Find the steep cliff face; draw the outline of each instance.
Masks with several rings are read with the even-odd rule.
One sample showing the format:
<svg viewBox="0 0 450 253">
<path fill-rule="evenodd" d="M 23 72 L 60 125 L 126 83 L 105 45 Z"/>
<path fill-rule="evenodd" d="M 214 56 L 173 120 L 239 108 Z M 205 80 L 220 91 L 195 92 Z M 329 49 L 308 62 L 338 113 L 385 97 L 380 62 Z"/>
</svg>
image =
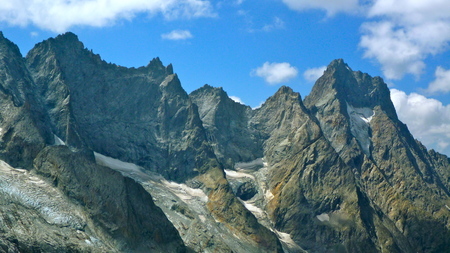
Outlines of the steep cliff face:
<svg viewBox="0 0 450 253">
<path fill-rule="evenodd" d="M 250 107 L 236 102 L 229 98 L 225 91 L 221 88 L 216 88 L 206 85 L 201 88 L 193 92 L 189 95 L 193 102 L 198 106 L 200 117 L 207 132 L 208 140 L 211 144 L 218 159 L 229 168 L 233 168 L 236 162 L 246 162 L 254 160 L 262 156 L 262 145 L 261 139 L 257 132 L 248 126 L 251 117 L 253 112 Z"/>
<path fill-rule="evenodd" d="M 355 183 L 350 167 L 346 166 L 325 138 L 316 122 L 309 114 L 302 102 L 299 94 L 293 92 L 289 87 L 282 87 L 277 93 L 266 101 L 261 108 L 256 110 L 252 123 L 264 132 L 270 137 L 264 142 L 265 159 L 269 168 L 269 187 L 271 195 L 266 208 L 277 229 L 290 234 L 294 240 L 304 249 L 316 252 L 326 252 L 338 250 L 357 251 L 365 250 L 374 251 L 374 246 L 363 222 L 360 217 L 362 212 L 359 207 L 359 190 Z"/>
<path fill-rule="evenodd" d="M 238 234 L 245 242 L 243 248 L 249 251 L 281 251 L 281 246 L 276 236 L 266 228 L 258 223 L 256 219 L 234 195 L 225 177 L 221 164 L 216 157 L 209 142 L 197 109 L 181 86 L 180 82 L 171 65 L 164 67 L 158 58 L 151 61 L 148 66 L 135 69 L 121 67 L 102 61 L 99 56 L 87 50 L 74 34 L 67 33 L 39 44 L 27 54 L 27 63 L 50 116 L 54 132 L 72 149 L 89 149 L 104 155 L 142 166 L 147 173 L 156 172 L 168 180 L 187 184 L 205 192 L 208 197 L 206 206 L 209 211 L 208 219 L 218 220 L 225 226 L 229 234 Z M 192 234 L 208 233 L 200 226 L 196 226 Z M 229 245 L 234 243 L 219 241 L 218 244 Z M 208 248 L 215 248 L 214 244 Z"/>
<path fill-rule="evenodd" d="M 178 233 L 159 208 L 153 204 L 151 196 L 137 183 L 108 168 L 96 165 L 91 152 L 82 138 L 78 138 L 77 126 L 70 115 L 70 104 L 55 97 L 44 103 L 41 95 L 46 93 L 33 80 L 17 47 L 1 35 L 0 40 L 0 104 L 2 108 L 0 112 L 0 133 L 1 137 L 0 154 L 0 203 L 0 248 L 5 252 L 116 252 L 127 251 L 144 252 L 153 251 L 160 252 L 168 250 L 176 252 L 185 252 L 185 247 Z M 55 147 L 50 145 L 63 143 L 53 135 L 62 132 L 73 146 L 71 150 L 64 146 Z M 66 94 L 64 90 L 55 85 L 55 94 Z M 48 62 L 55 63 L 55 59 L 49 58 Z M 48 108 L 53 102 L 56 106 Z M 59 127 L 65 131 L 58 132 Z M 56 114 L 61 118 L 53 118 Z M 72 152 L 77 149 L 81 152 Z"/>
<path fill-rule="evenodd" d="M 123 176 L 118 172 L 96 164 L 93 159 L 71 151 L 67 146 L 62 145 L 45 148 L 35 160 L 34 165 L 38 173 L 48 179 L 71 200 L 83 207 L 84 212 L 91 223 L 89 227 L 104 241 L 108 242 L 116 249 L 120 251 L 147 252 L 185 252 L 185 247 L 176 230 L 168 220 L 163 218 L 165 214 L 154 203 L 149 193 L 140 185 L 131 179 Z"/>
<path fill-rule="evenodd" d="M 41 107 L 33 93 L 33 81 L 27 69 L 17 46 L 8 40 L 0 32 L 0 106 L 3 110 L 0 110 L 0 159 L 4 160 L 16 167 L 30 168 L 32 164 L 32 159 L 46 143 L 51 141 L 51 136 L 45 127 L 46 123 L 46 118 Z"/>
<path fill-rule="evenodd" d="M 205 138 L 196 110 L 188 98 L 171 66 L 164 67 L 159 59 L 152 60 L 148 66 L 135 69 L 130 69 L 103 62 L 99 56 L 87 50 L 74 34 L 67 33 L 38 44 L 27 56 L 27 63 L 46 104 L 53 123 L 54 132 L 69 145 L 77 147 L 84 143 L 94 151 L 126 161 L 133 162 L 162 174 L 173 180 L 181 181 L 196 176 L 198 172 L 205 169 L 203 164 L 214 157 L 205 144 Z"/>
<path fill-rule="evenodd" d="M 242 185 L 250 185 L 253 190 L 262 191 L 245 200 L 246 204 L 255 204 L 261 209 L 267 211 L 275 229 L 289 234 L 301 248 L 314 252 L 368 251 L 373 252 L 409 252 L 415 250 L 422 252 L 439 252 L 449 246 L 448 178 L 450 169 L 448 158 L 433 151 L 427 152 L 425 148 L 411 136 L 406 126 L 399 121 L 389 95 L 389 90 L 381 78 L 353 71 L 341 60 L 335 60 L 328 67 L 324 74 L 316 83 L 311 93 L 305 100 L 305 106 L 298 94 L 284 86 L 260 108 L 247 114 L 247 123 L 241 123 L 241 132 L 248 132 L 259 137 L 259 144 L 263 151 L 265 166 L 258 170 L 244 170 L 236 166 L 236 171 L 227 173 L 237 192 Z M 211 120 L 211 114 L 216 118 L 223 117 L 217 98 L 211 101 L 210 87 L 204 87 L 192 93 L 197 97 L 195 101 L 204 113 L 200 116 L 213 129 L 223 122 Z M 227 134 L 217 131 L 211 139 L 227 138 Z M 260 175 L 263 170 L 267 174 L 262 185 Z M 224 157 L 228 157 L 226 149 L 222 148 Z M 246 144 L 241 143 L 239 148 L 244 149 Z"/>
<path fill-rule="evenodd" d="M 413 138 L 406 126 L 398 120 L 394 107 L 389 98 L 389 91 L 386 84 L 378 77 L 374 78 L 360 72 L 354 72 L 341 60 L 336 60 L 331 63 L 323 75 L 317 82 L 311 93 L 305 100 L 306 105 L 319 122 L 324 134 L 346 164 L 352 167 L 356 179 L 361 185 L 370 205 L 380 209 L 395 226 L 389 229 L 390 233 L 399 233 L 405 238 L 406 242 L 394 242 L 387 244 L 381 243 L 381 248 L 388 247 L 394 249 L 398 247 L 401 251 L 407 249 L 419 249 L 423 251 L 439 251 L 448 246 L 449 240 L 447 204 L 449 200 L 448 184 L 442 183 L 449 180 L 439 176 L 439 166 L 433 165 L 438 161 L 431 157 L 424 147 Z M 377 235 L 382 232 L 375 226 L 375 231 Z M 428 237 L 433 234 L 432 238 Z"/>
</svg>

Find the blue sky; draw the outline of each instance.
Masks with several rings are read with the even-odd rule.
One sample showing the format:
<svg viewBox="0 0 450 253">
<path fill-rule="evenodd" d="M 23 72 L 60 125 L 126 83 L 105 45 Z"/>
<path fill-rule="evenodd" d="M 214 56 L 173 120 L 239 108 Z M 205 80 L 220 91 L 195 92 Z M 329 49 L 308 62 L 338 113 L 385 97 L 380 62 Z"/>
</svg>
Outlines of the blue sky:
<svg viewBox="0 0 450 253">
<path fill-rule="evenodd" d="M 164 64 L 172 63 L 185 89 L 190 92 L 206 84 L 223 87 L 229 95 L 253 107 L 257 107 L 282 85 L 287 85 L 306 96 L 325 66 L 334 59 L 341 58 L 354 70 L 360 70 L 374 76 L 382 76 L 392 89 L 392 97 L 401 121 L 406 123 L 415 136 L 428 147 L 450 155 L 450 2 L 445 0 L 360 0 L 224 0 L 220 1 L 206 0 L 46 0 L 0 0 L 0 28 L 6 37 L 18 45 L 24 55 L 38 42 L 67 31 L 75 32 L 87 48 L 101 55 L 105 61 L 128 67 L 137 67 L 148 64 L 153 57 L 160 57 Z"/>
</svg>

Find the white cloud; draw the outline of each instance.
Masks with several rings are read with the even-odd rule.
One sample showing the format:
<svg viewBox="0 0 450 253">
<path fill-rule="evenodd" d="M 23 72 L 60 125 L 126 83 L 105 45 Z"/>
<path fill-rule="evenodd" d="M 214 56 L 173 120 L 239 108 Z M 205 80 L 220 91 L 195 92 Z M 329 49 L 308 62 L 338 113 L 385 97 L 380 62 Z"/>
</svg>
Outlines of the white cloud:
<svg viewBox="0 0 450 253">
<path fill-rule="evenodd" d="M 261 108 L 262 106 L 265 102 L 266 101 L 261 101 L 256 107 L 252 107 L 253 111 L 254 110 Z"/>
<path fill-rule="evenodd" d="M 449 93 L 450 91 L 450 70 L 445 69 L 440 66 L 439 65 L 436 69 L 435 74 L 436 79 L 432 82 L 429 85 L 427 90 L 425 91 L 430 94 L 445 93 Z"/>
<path fill-rule="evenodd" d="M 73 26 L 88 26 L 101 27 L 114 24 L 115 21 L 122 19 L 132 19 L 137 13 L 146 13 L 150 15 L 162 14 L 167 19 L 207 17 L 215 16 L 211 3 L 205 0 L 129 0 L 125 1 L 121 0 L 73 0 L 69 1 L 65 0 L 3 0 L 0 5 L 0 22 L 4 22 L 12 25 L 24 26 L 32 24 L 42 29 L 50 30 L 56 32 L 64 32 Z"/>
<path fill-rule="evenodd" d="M 423 1 L 413 0 L 401 0 L 397 1 L 387 0 L 373 0 L 373 4 L 369 9 L 366 17 L 377 19 L 377 21 L 363 23 L 361 30 L 363 34 L 359 45 L 365 50 L 364 57 L 375 59 L 381 64 L 384 75 L 390 79 L 400 79 L 406 74 L 412 74 L 419 78 L 425 68 L 424 60 L 428 57 L 442 52 L 448 49 L 448 45 L 450 41 L 450 1 L 436 0 Z"/>
<path fill-rule="evenodd" d="M 269 32 L 274 30 L 283 29 L 285 26 L 285 24 L 283 20 L 277 17 L 275 17 L 273 21 L 273 23 L 264 25 L 261 30 L 265 32 Z"/>
<path fill-rule="evenodd" d="M 307 81 L 314 82 L 320 77 L 321 77 L 326 69 L 326 66 L 321 66 L 323 67 L 314 68 L 310 68 L 306 70 L 303 74 L 304 77 Z"/>
<path fill-rule="evenodd" d="M 163 39 L 172 40 L 185 40 L 193 37 L 193 36 L 190 31 L 186 30 L 173 30 L 173 31 L 161 35 L 161 36 Z"/>
<path fill-rule="evenodd" d="M 236 96 L 229 96 L 229 98 L 236 102 L 242 104 L 246 104 L 241 100 L 242 99 Z"/>
<path fill-rule="evenodd" d="M 331 16 L 339 12 L 352 12 L 358 9 L 358 0 L 317 0 L 313 1 L 309 0 L 283 0 L 284 3 L 291 9 L 295 10 L 300 11 L 308 9 L 321 9 L 326 11 L 328 16 Z"/>
<path fill-rule="evenodd" d="M 400 120 L 406 124 L 414 137 L 421 141 L 428 148 L 433 148 L 440 152 L 450 155 L 450 105 L 444 106 L 440 101 L 423 96 L 416 93 L 412 93 L 408 95 L 404 92 L 396 89 L 391 89 L 391 98 L 393 102 Z"/>
<path fill-rule="evenodd" d="M 287 62 L 279 63 L 272 63 L 266 62 L 261 66 L 256 69 L 252 70 L 251 75 L 254 76 L 258 76 L 264 78 L 266 82 L 272 85 L 280 83 L 287 82 L 298 75 L 298 70 Z"/>
</svg>

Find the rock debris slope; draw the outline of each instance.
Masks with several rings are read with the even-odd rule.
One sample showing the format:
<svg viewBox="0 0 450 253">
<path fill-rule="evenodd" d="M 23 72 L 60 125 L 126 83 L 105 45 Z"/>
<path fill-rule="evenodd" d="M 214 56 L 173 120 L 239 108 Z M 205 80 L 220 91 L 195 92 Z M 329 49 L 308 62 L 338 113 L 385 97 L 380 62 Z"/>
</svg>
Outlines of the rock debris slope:
<svg viewBox="0 0 450 253">
<path fill-rule="evenodd" d="M 288 87 L 282 87 L 259 108 L 255 110 L 231 100 L 223 89 L 206 85 L 187 95 L 171 65 L 164 66 L 158 57 L 143 68 L 127 68 L 107 63 L 83 45 L 72 32 L 40 42 L 23 58 L 15 45 L 0 35 L 0 219 L 0 252 L 411 252 L 446 252 L 450 247 L 450 158 L 425 147 L 413 138 L 406 125 L 399 121 L 389 95 L 389 90 L 381 78 L 353 70 L 341 60 L 333 61 L 305 99 Z"/>
</svg>

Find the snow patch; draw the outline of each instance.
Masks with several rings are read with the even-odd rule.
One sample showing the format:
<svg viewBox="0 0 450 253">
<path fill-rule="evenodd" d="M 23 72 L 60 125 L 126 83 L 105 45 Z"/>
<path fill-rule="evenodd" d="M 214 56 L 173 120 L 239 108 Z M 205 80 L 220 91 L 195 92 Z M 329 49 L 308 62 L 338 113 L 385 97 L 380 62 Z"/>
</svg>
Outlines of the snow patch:
<svg viewBox="0 0 450 253">
<path fill-rule="evenodd" d="M 54 145 L 64 145 L 64 146 L 66 145 L 64 141 L 61 140 L 58 136 L 54 134 Z"/>
<path fill-rule="evenodd" d="M 319 221 L 324 222 L 329 222 L 330 220 L 330 218 L 328 214 L 327 213 L 323 213 L 321 214 L 316 216 Z"/>
<path fill-rule="evenodd" d="M 301 247 L 296 243 L 295 243 L 290 234 L 278 231 L 279 230 L 274 230 L 280 240 L 288 245 L 289 249 L 291 249 L 295 251 L 293 252 L 302 251 L 303 251 Z"/>
<path fill-rule="evenodd" d="M 56 224 L 62 226 L 69 226 L 75 228 L 81 228 L 85 225 L 84 217 L 81 212 L 71 203 L 66 201 L 62 193 L 60 192 L 51 185 L 28 171 L 14 168 L 4 161 L 0 160 L 0 192 L 3 196 L 28 208 L 33 209 L 40 213 L 43 218 L 50 224 Z"/>
<path fill-rule="evenodd" d="M 224 170 L 226 174 L 227 177 L 236 178 L 243 178 L 245 177 L 255 180 L 255 177 L 252 175 L 245 173 L 236 171 L 228 170 Z"/>
<path fill-rule="evenodd" d="M 244 201 L 243 203 L 247 210 L 248 210 L 254 214 L 258 219 L 264 218 L 266 217 L 266 213 L 260 208 L 253 204 L 248 202 L 249 201 Z"/>
<path fill-rule="evenodd" d="M 121 160 L 113 158 L 94 152 L 95 159 L 97 164 L 108 167 L 119 172 L 123 175 L 134 179 L 140 181 L 146 181 L 150 179 L 150 176 L 143 172 L 143 168 L 135 164 L 121 161 Z"/>
<path fill-rule="evenodd" d="M 264 197 L 265 197 L 266 201 L 269 201 L 273 199 L 274 197 L 273 193 L 269 190 L 266 190 Z"/>
<path fill-rule="evenodd" d="M 196 189 L 186 186 L 188 185 L 183 184 L 179 184 L 174 182 L 170 182 L 166 180 L 162 180 L 163 185 L 167 187 L 167 188 L 184 202 L 186 203 L 186 202 L 195 198 L 199 198 L 202 202 L 206 203 L 208 200 L 208 196 L 200 189 Z"/>
<path fill-rule="evenodd" d="M 368 156 L 370 156 L 370 148 L 371 144 L 370 131 L 370 123 L 375 113 L 372 109 L 366 107 L 360 108 L 356 108 L 347 103 L 346 102 L 347 108 L 347 112 L 349 116 L 350 120 L 350 126 L 352 135 L 354 136 L 360 145 L 364 153 Z"/>
</svg>

